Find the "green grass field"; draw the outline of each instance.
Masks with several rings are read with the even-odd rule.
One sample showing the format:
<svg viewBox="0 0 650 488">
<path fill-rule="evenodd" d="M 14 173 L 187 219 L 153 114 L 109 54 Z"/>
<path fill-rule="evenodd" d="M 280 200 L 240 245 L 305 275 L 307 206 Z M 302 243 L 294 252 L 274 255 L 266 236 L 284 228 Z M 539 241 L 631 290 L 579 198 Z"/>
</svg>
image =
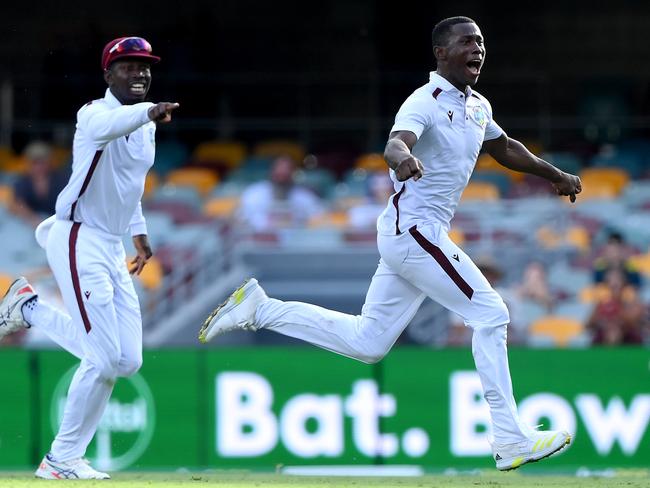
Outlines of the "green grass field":
<svg viewBox="0 0 650 488">
<path fill-rule="evenodd" d="M 635 488 L 650 487 L 650 476 L 646 470 L 637 472 L 621 472 L 612 477 L 584 477 L 532 474 L 487 472 L 475 475 L 452 476 L 448 475 L 429 475 L 418 477 L 393 478 L 387 477 L 376 478 L 356 477 L 308 477 L 240 472 L 186 473 L 116 473 L 111 481 L 74 481 L 71 486 L 80 487 L 113 486 L 123 488 L 161 488 L 214 486 L 222 488 L 256 488 L 268 486 L 274 488 L 319 488 L 334 487 L 358 488 L 371 487 L 419 488 L 442 487 L 446 488 L 469 487 L 507 487 L 528 488 L 617 487 Z M 24 472 L 0 472 L 0 488 L 16 487 L 21 488 L 51 485 L 49 481 L 34 479 L 32 473 Z M 58 486 L 59 482 L 53 482 Z"/>
</svg>

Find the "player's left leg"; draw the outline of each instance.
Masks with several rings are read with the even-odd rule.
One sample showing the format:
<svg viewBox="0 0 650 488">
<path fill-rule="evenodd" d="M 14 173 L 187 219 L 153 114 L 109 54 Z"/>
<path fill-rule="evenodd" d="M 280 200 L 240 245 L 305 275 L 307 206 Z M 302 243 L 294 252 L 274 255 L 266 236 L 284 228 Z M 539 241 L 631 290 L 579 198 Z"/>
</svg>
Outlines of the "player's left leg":
<svg viewBox="0 0 650 488">
<path fill-rule="evenodd" d="M 485 398 L 490 408 L 495 446 L 511 446 L 503 450 L 504 456 L 496 452 L 495 457 L 498 469 L 511 469 L 530 461 L 538 459 L 558 450 L 571 440 L 567 432 L 550 432 L 548 438 L 540 439 L 546 433 L 537 433 L 520 421 L 515 403 L 510 375 L 507 352 L 507 325 L 509 321 L 509 313 L 503 301 L 470 258 L 452 241 L 440 226 L 434 226 L 410 229 L 409 233 L 413 240 L 412 249 L 403 267 L 403 273 L 434 300 L 464 318 L 465 324 L 473 329 L 472 352 L 484 391 Z M 533 450 L 536 443 L 538 448 L 543 445 L 543 449 Z"/>
</svg>

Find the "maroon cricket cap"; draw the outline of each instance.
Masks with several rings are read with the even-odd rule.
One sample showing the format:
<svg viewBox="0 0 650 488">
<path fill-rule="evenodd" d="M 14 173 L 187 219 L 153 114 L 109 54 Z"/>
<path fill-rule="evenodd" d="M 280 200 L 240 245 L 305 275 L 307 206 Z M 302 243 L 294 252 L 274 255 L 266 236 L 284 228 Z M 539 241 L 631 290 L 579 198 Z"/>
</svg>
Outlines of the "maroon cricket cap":
<svg viewBox="0 0 650 488">
<path fill-rule="evenodd" d="M 143 38 L 139 37 L 123 37 L 112 40 L 104 47 L 102 55 L 102 69 L 105 70 L 115 61 L 122 58 L 139 58 L 147 61 L 151 63 L 156 63 L 160 61 L 160 57 L 151 54 L 152 50 L 150 43 Z"/>
</svg>

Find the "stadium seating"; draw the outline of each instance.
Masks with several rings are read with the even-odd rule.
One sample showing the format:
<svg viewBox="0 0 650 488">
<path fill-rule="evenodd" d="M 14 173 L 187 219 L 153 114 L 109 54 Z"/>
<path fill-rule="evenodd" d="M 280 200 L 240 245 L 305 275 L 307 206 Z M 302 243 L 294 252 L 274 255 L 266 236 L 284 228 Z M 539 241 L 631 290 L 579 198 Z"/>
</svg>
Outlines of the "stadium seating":
<svg viewBox="0 0 650 488">
<path fill-rule="evenodd" d="M 8 173 L 20 174 L 24 174 L 27 170 L 28 164 L 26 159 L 22 156 L 14 156 L 5 160 L 2 165 L 1 170 Z"/>
<path fill-rule="evenodd" d="M 508 174 L 502 171 L 488 170 L 476 170 L 472 175 L 470 181 L 488 183 L 495 185 L 498 189 L 501 196 L 506 196 L 509 194 L 512 180 Z"/>
<path fill-rule="evenodd" d="M 0 296 L 3 296 L 7 291 L 10 286 L 13 282 L 15 278 L 12 276 L 4 273 L 0 273 Z"/>
<path fill-rule="evenodd" d="M 355 164 L 355 168 L 356 168 L 372 172 L 375 171 L 388 171 L 388 165 L 384 159 L 383 154 L 377 153 L 368 153 L 360 156 L 356 159 Z"/>
<path fill-rule="evenodd" d="M 163 202 L 167 202 L 185 204 L 200 210 L 202 203 L 202 199 L 200 194 L 196 188 L 191 186 L 162 185 L 154 191 L 149 201 L 154 203 Z"/>
<path fill-rule="evenodd" d="M 623 189 L 627 184 L 629 180 L 629 175 L 624 169 L 613 167 L 601 167 L 597 168 L 587 168 L 581 171 L 579 175 L 583 185 L 583 190 L 589 191 L 588 187 L 598 187 L 602 188 L 608 186 L 613 190 L 614 195 L 620 194 Z"/>
<path fill-rule="evenodd" d="M 13 199 L 13 187 L 9 185 L 5 184 L 0 184 L 0 205 L 7 207 Z"/>
<path fill-rule="evenodd" d="M 157 172 L 151 169 L 147 174 L 145 181 L 144 193 L 143 196 L 145 199 L 151 196 L 154 192 L 160 185 L 160 178 Z"/>
<path fill-rule="evenodd" d="M 573 341 L 582 343 L 581 337 L 584 333 L 584 327 L 581 322 L 573 318 L 556 315 L 548 315 L 533 322 L 528 329 L 529 333 L 529 343 L 532 345 L 541 345 L 545 343 L 551 346 L 565 347 L 570 345 Z"/>
<path fill-rule="evenodd" d="M 271 158 L 287 155 L 298 163 L 301 163 L 305 157 L 306 151 L 304 147 L 298 142 L 286 140 L 266 140 L 268 141 L 263 141 L 254 146 L 252 153 L 256 156 Z"/>
<path fill-rule="evenodd" d="M 60 169 L 69 164 L 71 164 L 72 153 L 70 148 L 57 146 L 52 146 L 52 166 L 57 169 Z"/>
<path fill-rule="evenodd" d="M 212 171 L 206 168 L 197 168 L 190 167 L 186 168 L 182 168 L 171 171 L 166 178 L 166 183 L 181 187 L 190 187 L 195 188 L 202 197 L 205 196 L 213 190 L 219 180 L 218 176 Z"/>
<path fill-rule="evenodd" d="M 512 180 L 517 182 L 522 180 L 524 176 L 524 173 L 514 171 L 507 168 L 498 163 L 498 162 L 487 153 L 479 154 L 475 168 L 475 170 L 496 171 L 501 172 L 507 175 Z"/>
<path fill-rule="evenodd" d="M 239 166 L 246 156 L 246 147 L 243 143 L 232 141 L 207 141 L 198 145 L 194 150 L 191 158 L 194 165 L 206 166 L 217 169 L 226 169 L 230 170 Z"/>
<path fill-rule="evenodd" d="M 573 153 L 569 152 L 548 152 L 542 154 L 541 157 L 549 162 L 563 171 L 576 175 L 580 173 L 582 166 L 580 159 Z"/>
<path fill-rule="evenodd" d="M 239 204 L 239 199 L 235 196 L 226 196 L 220 197 L 216 196 L 208 200 L 203 207 L 203 212 L 207 217 L 223 219 L 231 217 L 234 213 Z"/>
<path fill-rule="evenodd" d="M 609 167 L 622 169 L 633 178 L 639 178 L 643 172 L 643 158 L 642 154 L 633 149 L 623 149 L 610 145 L 606 145 L 603 149 L 590 160 L 590 166 L 597 168 Z"/>
<path fill-rule="evenodd" d="M 325 227 L 344 228 L 348 225 L 349 221 L 348 214 L 343 211 L 330 211 L 314 217 L 310 219 L 308 223 L 308 227 L 313 228 Z"/>
<path fill-rule="evenodd" d="M 157 173 L 161 175 L 166 175 L 169 171 L 182 167 L 188 160 L 189 156 L 189 152 L 185 145 L 177 141 L 170 140 L 168 141 L 163 141 L 156 144 L 156 148 L 154 168 Z"/>
<path fill-rule="evenodd" d="M 4 168 L 6 162 L 10 160 L 15 157 L 15 156 L 14 152 L 12 148 L 7 146 L 0 146 L 0 168 Z"/>
<path fill-rule="evenodd" d="M 498 187 L 492 183 L 480 182 L 471 182 L 471 180 L 462 195 L 461 201 L 474 200 L 498 200 L 500 196 Z"/>
<path fill-rule="evenodd" d="M 309 188 L 321 197 L 325 198 L 333 193 L 336 181 L 332 173 L 325 169 L 321 168 L 315 168 L 313 169 L 303 169 L 296 171 L 294 179 L 295 183 Z"/>
<path fill-rule="evenodd" d="M 636 207 L 643 207 L 648 208 L 650 205 L 650 181 L 646 180 L 640 181 L 631 181 L 623 190 L 621 196 L 622 200 L 627 206 Z"/>
<path fill-rule="evenodd" d="M 156 290 L 162 285 L 163 277 L 163 272 L 162 265 L 158 259 L 154 254 L 148 261 L 142 270 L 140 275 L 136 275 L 136 278 L 146 290 Z M 131 263 L 133 256 L 127 257 L 127 264 L 129 269 L 133 266 Z"/>
</svg>

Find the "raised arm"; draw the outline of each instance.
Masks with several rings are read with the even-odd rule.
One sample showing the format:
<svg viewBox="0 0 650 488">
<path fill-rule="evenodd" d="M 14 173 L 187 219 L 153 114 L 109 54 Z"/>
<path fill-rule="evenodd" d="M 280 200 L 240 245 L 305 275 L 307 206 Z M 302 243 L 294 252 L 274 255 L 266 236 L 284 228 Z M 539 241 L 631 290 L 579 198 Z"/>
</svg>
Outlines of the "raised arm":
<svg viewBox="0 0 650 488">
<path fill-rule="evenodd" d="M 399 181 L 405 181 L 412 177 L 415 182 L 422 177 L 424 170 L 421 161 L 412 155 L 411 150 L 417 141 L 417 137 L 413 132 L 407 131 L 397 131 L 391 133 L 384 152 L 384 158 L 391 169 L 393 169 Z"/>
<path fill-rule="evenodd" d="M 541 177 L 551 182 L 558 195 L 569 196 L 571 202 L 575 202 L 577 194 L 581 193 L 581 183 L 579 177 L 562 171 L 546 161 L 534 155 L 520 142 L 507 136 L 504 132 L 500 137 L 484 142 L 483 147 L 498 163 L 512 170 L 532 174 Z"/>
<path fill-rule="evenodd" d="M 131 105 L 124 105 L 110 110 L 104 107 L 89 105 L 81 109 L 79 113 L 79 123 L 95 142 L 102 144 L 129 134 L 141 126 L 151 121 L 159 123 L 168 123 L 171 119 L 171 112 L 180 106 L 176 103 L 162 102 L 157 104 L 144 102 Z"/>
</svg>

